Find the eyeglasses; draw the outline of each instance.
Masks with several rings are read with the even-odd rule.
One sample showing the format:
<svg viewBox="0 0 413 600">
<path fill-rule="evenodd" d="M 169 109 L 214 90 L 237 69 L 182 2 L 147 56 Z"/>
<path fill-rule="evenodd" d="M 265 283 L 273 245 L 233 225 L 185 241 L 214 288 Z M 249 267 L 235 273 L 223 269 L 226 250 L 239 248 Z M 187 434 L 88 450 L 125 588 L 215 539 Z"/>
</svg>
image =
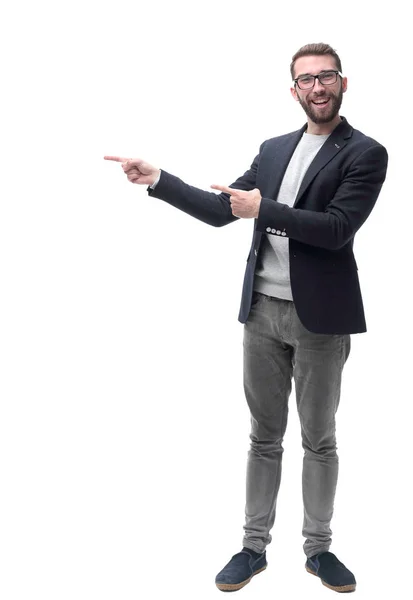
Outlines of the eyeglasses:
<svg viewBox="0 0 413 600">
<path fill-rule="evenodd" d="M 332 85 L 336 83 L 338 74 L 342 78 L 342 74 L 338 71 L 331 70 L 329 71 L 325 71 L 317 75 L 304 75 L 297 78 L 293 80 L 298 86 L 302 90 L 308 90 L 313 88 L 315 84 L 315 80 L 317 79 L 321 85 Z"/>
</svg>

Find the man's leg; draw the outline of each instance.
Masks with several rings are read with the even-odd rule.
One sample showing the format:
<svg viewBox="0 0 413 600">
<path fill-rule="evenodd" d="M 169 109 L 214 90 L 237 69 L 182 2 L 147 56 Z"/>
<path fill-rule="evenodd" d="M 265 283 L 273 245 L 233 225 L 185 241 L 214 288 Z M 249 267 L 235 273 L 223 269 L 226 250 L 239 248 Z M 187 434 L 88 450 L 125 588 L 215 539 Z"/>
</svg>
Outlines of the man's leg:
<svg viewBox="0 0 413 600">
<path fill-rule="evenodd" d="M 294 359 L 294 377 L 298 410 L 302 432 L 302 442 L 304 450 L 302 484 L 304 512 L 303 535 L 306 539 L 304 545 L 304 552 L 309 557 L 329 550 L 332 532 L 330 528 L 330 523 L 333 515 L 334 503 L 338 474 L 338 458 L 336 450 L 335 423 L 335 415 L 338 408 L 340 397 L 342 373 L 346 361 L 349 355 L 351 346 L 350 335 L 331 335 L 315 334 L 306 330 L 295 314 L 292 321 L 292 334 L 295 338 Z"/>
<path fill-rule="evenodd" d="M 244 527 L 245 532 L 243 546 L 262 554 L 271 539 L 270 531 L 274 523 L 276 508 L 276 501 L 281 479 L 282 445 L 287 423 L 288 407 L 288 399 L 291 392 L 292 368 L 292 348 L 280 338 L 280 329 L 291 302 L 256 294 L 249 319 L 245 325 L 244 334 L 244 388 L 251 415 L 251 444 L 248 457 L 246 491 L 246 521 Z"/>
</svg>

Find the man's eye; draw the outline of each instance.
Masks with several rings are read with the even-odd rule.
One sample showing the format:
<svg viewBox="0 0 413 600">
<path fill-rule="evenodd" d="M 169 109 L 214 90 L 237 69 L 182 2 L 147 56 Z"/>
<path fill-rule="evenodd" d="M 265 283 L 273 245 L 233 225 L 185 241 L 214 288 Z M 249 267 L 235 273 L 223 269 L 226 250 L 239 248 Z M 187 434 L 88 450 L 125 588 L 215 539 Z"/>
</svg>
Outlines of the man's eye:
<svg viewBox="0 0 413 600">
<path fill-rule="evenodd" d="M 324 81 L 330 81 L 336 78 L 336 73 L 332 71 L 328 72 L 326 72 L 321 75 L 320 78 L 321 79 Z"/>
</svg>

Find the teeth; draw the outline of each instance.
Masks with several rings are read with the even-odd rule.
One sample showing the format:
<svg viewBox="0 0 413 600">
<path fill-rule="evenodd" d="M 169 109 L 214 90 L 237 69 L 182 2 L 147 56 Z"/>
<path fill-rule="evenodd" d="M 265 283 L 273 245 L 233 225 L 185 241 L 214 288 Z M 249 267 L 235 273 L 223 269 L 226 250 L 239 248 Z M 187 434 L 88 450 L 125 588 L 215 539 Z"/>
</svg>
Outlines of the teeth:
<svg viewBox="0 0 413 600">
<path fill-rule="evenodd" d="M 320 102 L 313 101 L 314 104 L 324 104 L 328 102 L 328 100 L 324 100 L 322 101 L 318 101 Z"/>
</svg>

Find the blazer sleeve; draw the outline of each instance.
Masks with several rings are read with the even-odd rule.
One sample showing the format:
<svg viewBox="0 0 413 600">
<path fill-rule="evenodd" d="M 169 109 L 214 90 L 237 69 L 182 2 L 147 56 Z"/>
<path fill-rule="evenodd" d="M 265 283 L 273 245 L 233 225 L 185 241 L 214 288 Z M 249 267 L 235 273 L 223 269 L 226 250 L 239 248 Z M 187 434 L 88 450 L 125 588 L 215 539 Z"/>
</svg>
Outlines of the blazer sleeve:
<svg viewBox="0 0 413 600">
<path fill-rule="evenodd" d="M 208 192 L 187 184 L 177 177 L 167 172 L 162 169 L 160 179 L 154 190 L 149 187 L 147 189 L 149 195 L 162 200 L 179 209 L 191 216 L 217 228 L 238 220 L 232 213 L 228 194 L 222 193 Z M 260 153 L 256 156 L 249 169 L 230 186 L 228 186 L 246 191 L 253 190 L 256 186 L 256 178 L 260 157 L 261 150 L 264 144 L 260 146 Z"/>
<path fill-rule="evenodd" d="M 257 224 L 257 230 L 263 232 L 273 228 L 285 230 L 286 236 L 303 243 L 331 250 L 336 250 L 347 244 L 366 220 L 370 214 L 375 204 L 386 176 L 388 159 L 387 151 L 382 145 L 371 146 L 359 155 L 352 163 L 347 173 L 334 196 L 327 206 L 324 212 L 319 212 L 291 207 L 268 198 L 262 198 Z"/>
</svg>

